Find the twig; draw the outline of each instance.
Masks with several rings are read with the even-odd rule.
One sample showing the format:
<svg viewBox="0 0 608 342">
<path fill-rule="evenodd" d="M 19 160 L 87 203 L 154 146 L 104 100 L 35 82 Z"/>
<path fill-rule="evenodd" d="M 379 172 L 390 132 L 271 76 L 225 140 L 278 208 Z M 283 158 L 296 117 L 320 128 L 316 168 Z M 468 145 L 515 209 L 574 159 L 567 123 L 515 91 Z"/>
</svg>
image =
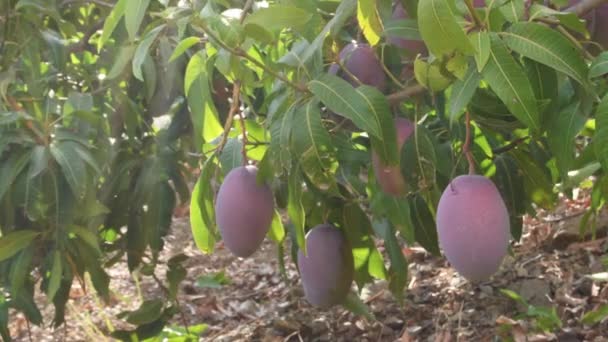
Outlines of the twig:
<svg viewBox="0 0 608 342">
<path fill-rule="evenodd" d="M 221 140 L 218 146 L 217 151 L 218 156 L 221 155 L 223 149 L 227 141 L 230 130 L 232 127 L 234 115 L 239 108 L 240 90 L 240 81 L 236 80 L 233 84 L 233 89 L 232 93 L 233 93 L 231 106 L 224 127 L 224 132 Z"/>
<path fill-rule="evenodd" d="M 590 55 L 592 54 L 584 48 L 576 38 L 561 25 L 558 25 L 557 28 L 560 32 L 561 33 L 569 40 L 584 54 L 586 58 L 590 60 L 594 59 L 594 56 Z"/>
<path fill-rule="evenodd" d="M 472 0 L 465 0 L 465 3 L 467 7 L 469 12 L 471 15 L 476 27 L 480 28 L 483 27 L 483 23 L 479 17 L 473 5 Z"/>
<path fill-rule="evenodd" d="M 426 91 L 426 90 L 422 85 L 416 84 L 403 89 L 397 92 L 391 94 L 387 96 L 388 101 L 392 104 L 395 104 L 400 102 L 413 96 L 417 95 Z"/>
<path fill-rule="evenodd" d="M 507 152 L 515 147 L 529 138 L 529 136 L 525 136 L 512 141 L 505 145 L 492 150 L 492 153 L 496 155 L 496 154 L 500 154 L 506 152 Z"/>
<path fill-rule="evenodd" d="M 182 309 L 179 301 L 177 297 L 174 300 L 176 306 L 180 315 L 181 320 L 185 330 L 188 335 L 190 334 L 188 323 L 186 319 L 185 315 Z M 163 293 L 168 297 L 169 297 L 169 291 L 162 281 L 158 278 L 154 272 L 152 272 L 151 276 L 155 281 L 160 288 Z"/>
<path fill-rule="evenodd" d="M 465 121 L 466 133 L 465 140 L 464 144 L 462 148 L 462 151 L 465 155 L 467 159 L 469 167 L 469 175 L 471 175 L 475 174 L 475 164 L 472 153 L 471 154 L 470 147 L 471 138 L 470 125 L 470 115 L 468 111 L 465 114 Z"/>
<path fill-rule="evenodd" d="M 582 0 L 576 4 L 564 10 L 566 12 L 570 12 L 574 13 L 579 17 L 584 15 L 590 11 L 598 7 L 603 4 L 608 3 L 608 0 Z"/>
<path fill-rule="evenodd" d="M 243 8 L 240 19 L 240 23 L 243 24 L 246 17 L 253 4 L 253 0 L 247 0 Z"/>
<path fill-rule="evenodd" d="M 245 125 L 244 113 L 242 111 L 239 115 L 240 123 L 241 123 L 242 135 L 242 147 L 241 151 L 242 155 L 242 165 L 245 166 L 248 164 L 247 161 L 247 157 L 246 148 L 248 141 L 247 137 L 247 133 Z"/>
</svg>

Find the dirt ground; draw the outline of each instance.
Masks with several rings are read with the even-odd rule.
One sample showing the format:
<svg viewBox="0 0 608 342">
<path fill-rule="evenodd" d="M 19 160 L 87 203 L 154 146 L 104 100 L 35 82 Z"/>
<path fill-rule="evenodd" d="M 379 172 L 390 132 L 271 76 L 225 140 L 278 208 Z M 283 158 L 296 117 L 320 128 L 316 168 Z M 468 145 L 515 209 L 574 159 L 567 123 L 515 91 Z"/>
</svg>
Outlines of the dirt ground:
<svg viewBox="0 0 608 342">
<path fill-rule="evenodd" d="M 189 274 L 180 291 L 182 310 L 188 325 L 207 324 L 208 328 L 201 337 L 201 341 L 492 341 L 608 341 L 608 319 L 592 325 L 582 324 L 583 315 L 608 303 L 608 281 L 590 279 L 589 275 L 608 271 L 608 265 L 602 265 L 602 257 L 608 249 L 608 241 L 603 237 L 594 240 L 578 241 L 574 237 L 587 199 L 564 201 L 555 213 L 540 212 L 537 218 L 525 218 L 525 231 L 521 242 L 513 246 L 513 256 L 507 256 L 500 271 L 488 282 L 472 285 L 452 270 L 443 258 L 432 257 L 419 248 L 403 248 L 409 263 L 409 282 L 405 303 L 401 307 L 392 297 L 385 282 L 377 282 L 363 289 L 361 296 L 377 319 L 373 322 L 338 307 L 324 311 L 312 308 L 305 300 L 297 272 L 289 256 L 285 258 L 288 280 L 283 280 L 279 273 L 276 247 L 269 241 L 250 259 L 237 259 L 219 245 L 214 255 L 204 255 L 196 249 L 192 240 L 187 215 L 176 217 L 163 256 L 165 260 L 175 254 L 184 253 L 191 258 L 185 263 Z M 110 270 L 113 299 L 109 305 L 103 304 L 93 292 L 85 293 L 78 284 L 74 285 L 67 311 L 67 324 L 53 331 L 49 326 L 29 328 L 22 316 L 13 312 L 11 316 L 11 333 L 19 341 L 112 341 L 106 335 L 113 329 L 128 328 L 128 324 L 114 318 L 120 311 L 138 308 L 142 298 L 149 299 L 162 296 L 161 289 L 148 277 L 130 276 L 124 262 Z M 562 326 L 549 333 L 539 332 L 533 316 L 534 308 L 554 308 Z M 221 286 L 201 287 L 196 284 L 200 276 L 210 276 L 223 271 L 229 283 Z M 527 310 L 502 293 L 500 289 L 511 289 L 533 305 L 530 315 L 518 316 Z M 51 320 L 53 309 L 41 296 L 38 301 L 48 324 Z M 602 214 L 598 220 L 600 228 L 608 225 L 608 215 Z M 159 268 L 156 273 L 161 278 L 165 271 Z M 183 322 L 176 317 L 175 325 Z"/>
</svg>

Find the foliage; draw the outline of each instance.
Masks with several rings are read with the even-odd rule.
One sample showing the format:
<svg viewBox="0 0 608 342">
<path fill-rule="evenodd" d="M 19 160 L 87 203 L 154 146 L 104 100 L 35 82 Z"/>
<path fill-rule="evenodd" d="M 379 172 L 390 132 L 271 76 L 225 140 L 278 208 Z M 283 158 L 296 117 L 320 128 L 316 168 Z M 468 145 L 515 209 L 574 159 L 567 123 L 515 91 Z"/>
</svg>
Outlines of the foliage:
<svg viewBox="0 0 608 342">
<path fill-rule="evenodd" d="M 34 291 L 43 291 L 56 308 L 53 325 L 62 325 L 70 288 L 88 274 L 99 296 L 108 298 L 110 280 L 105 269 L 126 258 L 130 270 L 154 277 L 175 205 L 190 203 L 193 235 L 199 249 L 211 253 L 219 237 L 213 210 L 214 197 L 225 174 L 248 159 L 259 166 L 258 180 L 270 183 L 278 209 L 287 213 L 291 222 L 284 226 L 275 218 L 270 236 L 283 249 L 289 240 L 293 251 L 304 247 L 305 231 L 327 221 L 346 232 L 353 250 L 358 288 L 375 279 L 387 279 L 396 298 L 402 298 L 407 279 L 407 264 L 399 245 L 416 241 L 434 254 L 439 254 L 434 218 L 439 196 L 455 175 L 466 173 L 469 166 L 462 156 L 465 133 L 464 112 L 471 113 L 472 153 L 477 171 L 495 182 L 509 208 L 514 241 L 521 236 L 522 216 L 538 207 L 552 209 L 559 191 L 567 193 L 590 175 L 595 178 L 590 216 L 596 215 L 608 196 L 605 173 L 608 162 L 608 107 L 606 53 L 601 51 L 577 15 L 555 10 L 563 1 L 530 1 L 529 6 L 516 6 L 517 1 L 488 1 L 486 6 L 474 10 L 470 0 L 402 0 L 410 19 L 393 19 L 391 0 L 300 1 L 132 0 L 7 0 L 0 2 L 0 334 L 8 341 L 8 307 L 22 311 L 31 323 L 42 324 L 42 315 L 33 300 Z M 328 64 L 339 63 L 338 52 L 353 39 L 371 44 L 391 83 L 385 92 L 366 85 L 356 87 L 327 72 Z M 165 296 L 152 304 L 161 305 L 153 320 L 132 320 L 137 330 L 115 333 L 126 339 L 134 332 L 144 338 L 160 333 L 179 306 L 175 299 L 178 283 L 186 276 L 182 255 L 169 261 Z M 395 198 L 380 191 L 369 159 L 372 149 L 389 165 L 399 165 L 411 192 Z M 417 123 L 414 135 L 397 154 L 393 123 L 397 115 Z M 386 41 L 394 36 L 423 40 L 431 54 L 414 56 Z M 387 249 L 388 269 L 373 239 L 383 240 Z M 202 171 L 192 194 L 188 185 L 197 166 Z"/>
</svg>

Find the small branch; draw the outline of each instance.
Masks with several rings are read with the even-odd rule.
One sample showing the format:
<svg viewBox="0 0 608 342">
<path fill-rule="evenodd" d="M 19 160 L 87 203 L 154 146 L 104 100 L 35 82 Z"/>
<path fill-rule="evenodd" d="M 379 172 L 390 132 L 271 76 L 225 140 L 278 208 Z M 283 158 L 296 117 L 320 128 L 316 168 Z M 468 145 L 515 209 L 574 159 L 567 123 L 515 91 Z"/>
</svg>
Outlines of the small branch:
<svg viewBox="0 0 608 342">
<path fill-rule="evenodd" d="M 229 133 L 232 127 L 234 116 L 239 107 L 240 91 L 240 81 L 236 80 L 233 85 L 232 95 L 232 102 L 224 128 L 224 132 L 221 140 L 218 146 L 217 151 L 218 156 L 221 155 L 223 149 L 227 141 Z"/>
<path fill-rule="evenodd" d="M 469 167 L 469 175 L 471 175 L 475 174 L 475 164 L 472 153 L 471 154 L 470 147 L 471 140 L 470 119 L 470 115 L 468 111 L 467 111 L 465 115 L 465 123 L 466 131 L 465 142 L 462 148 L 462 151 L 465 155 L 467 159 Z"/>
<path fill-rule="evenodd" d="M 397 92 L 391 94 L 387 96 L 388 101 L 392 104 L 396 104 L 400 102 L 413 96 L 417 95 L 426 91 L 426 90 L 422 85 L 416 84 L 403 89 Z"/>
<path fill-rule="evenodd" d="M 608 0 L 582 0 L 576 4 L 564 10 L 566 12 L 570 12 L 574 13 L 578 16 L 580 17 L 603 4 L 604 4 L 608 3 Z"/>
<path fill-rule="evenodd" d="M 510 150 L 514 149 L 515 147 L 529 138 L 529 136 L 525 136 L 517 139 L 501 147 L 492 150 L 493 154 L 499 154 L 507 152 Z"/>
<path fill-rule="evenodd" d="M 484 24 L 483 23 L 479 17 L 476 11 L 472 2 L 472 0 L 466 0 L 464 1 L 473 20 L 475 24 L 475 26 L 479 28 L 483 27 Z"/>
<path fill-rule="evenodd" d="M 245 121 L 244 116 L 242 111 L 239 115 L 240 123 L 241 123 L 242 135 L 242 147 L 241 151 L 242 155 L 242 165 L 245 166 L 248 164 L 247 159 L 246 147 L 248 142 L 247 135 L 247 133 L 245 125 Z"/>
<path fill-rule="evenodd" d="M 580 42 L 561 25 L 558 25 L 557 28 L 560 32 L 561 33 L 566 37 L 584 54 L 587 59 L 592 60 L 595 58 L 580 44 Z"/>
<path fill-rule="evenodd" d="M 240 23 L 243 24 L 246 17 L 253 4 L 253 0 L 247 0 L 243 8 L 240 19 Z"/>
<path fill-rule="evenodd" d="M 182 309 L 179 301 L 176 296 L 175 300 L 174 301 L 179 313 L 180 313 L 180 317 L 181 319 L 187 334 L 190 334 L 189 327 L 184 313 Z M 152 272 L 151 276 L 155 281 L 164 294 L 168 297 L 169 297 L 169 291 L 162 281 L 158 278 L 154 272 Z"/>
</svg>

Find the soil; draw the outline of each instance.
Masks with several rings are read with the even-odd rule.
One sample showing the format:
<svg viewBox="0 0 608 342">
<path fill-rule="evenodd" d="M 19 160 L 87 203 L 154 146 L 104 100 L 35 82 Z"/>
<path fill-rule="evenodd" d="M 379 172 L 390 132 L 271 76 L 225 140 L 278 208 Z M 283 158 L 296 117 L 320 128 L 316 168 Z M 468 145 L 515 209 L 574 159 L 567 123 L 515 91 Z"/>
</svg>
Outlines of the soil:
<svg viewBox="0 0 608 342">
<path fill-rule="evenodd" d="M 200 336 L 201 341 L 514 341 L 608 341 L 608 318 L 591 325 L 582 324 L 583 315 L 608 304 L 608 281 L 591 279 L 588 275 L 606 272 L 608 267 L 602 264 L 602 257 L 608 249 L 607 238 L 577 240 L 578 227 L 588 199 L 577 201 L 564 201 L 554 213 L 539 212 L 536 218 L 525 217 L 524 236 L 512 249 L 513 253 L 506 257 L 500 271 L 488 282 L 471 284 L 450 268 L 444 258 L 433 257 L 416 246 L 402 249 L 409 262 L 409 282 L 404 302 L 401 306 L 388 291 L 386 282 L 379 281 L 364 288 L 360 296 L 377 319 L 369 320 L 338 307 L 323 311 L 312 307 L 305 301 L 297 272 L 290 256 L 285 257 L 287 280 L 280 276 L 276 247 L 269 240 L 249 259 L 236 258 L 219 244 L 214 254 L 202 254 L 193 243 L 187 213 L 176 216 L 162 256 L 163 261 L 181 252 L 190 257 L 185 263 L 188 273 L 187 279 L 182 283 L 179 296 L 183 317 L 189 325 L 207 324 L 209 328 Z M 116 318 L 121 311 L 137 309 L 143 299 L 162 297 L 163 293 L 155 281 L 147 277 L 129 274 L 124 261 L 110 269 L 112 298 L 109 304 L 102 303 L 92 290 L 85 291 L 75 282 L 67 309 L 67 324 L 57 329 L 49 328 L 53 313 L 53 307 L 40 295 L 37 300 L 45 318 L 45 327 L 28 326 L 22 315 L 12 311 L 10 329 L 17 341 L 111 341 L 107 334 L 113 329 L 130 328 L 129 324 Z M 561 326 L 543 333 L 529 309 L 506 296 L 500 289 L 509 289 L 516 292 L 534 308 L 554 308 Z M 197 286 L 198 277 L 215 275 L 223 271 L 229 283 L 211 287 Z M 599 215 L 598 227 L 606 227 L 608 215 Z M 166 271 L 160 267 L 155 274 L 162 279 Z M 182 318 L 178 314 L 173 323 L 183 325 Z"/>
</svg>

